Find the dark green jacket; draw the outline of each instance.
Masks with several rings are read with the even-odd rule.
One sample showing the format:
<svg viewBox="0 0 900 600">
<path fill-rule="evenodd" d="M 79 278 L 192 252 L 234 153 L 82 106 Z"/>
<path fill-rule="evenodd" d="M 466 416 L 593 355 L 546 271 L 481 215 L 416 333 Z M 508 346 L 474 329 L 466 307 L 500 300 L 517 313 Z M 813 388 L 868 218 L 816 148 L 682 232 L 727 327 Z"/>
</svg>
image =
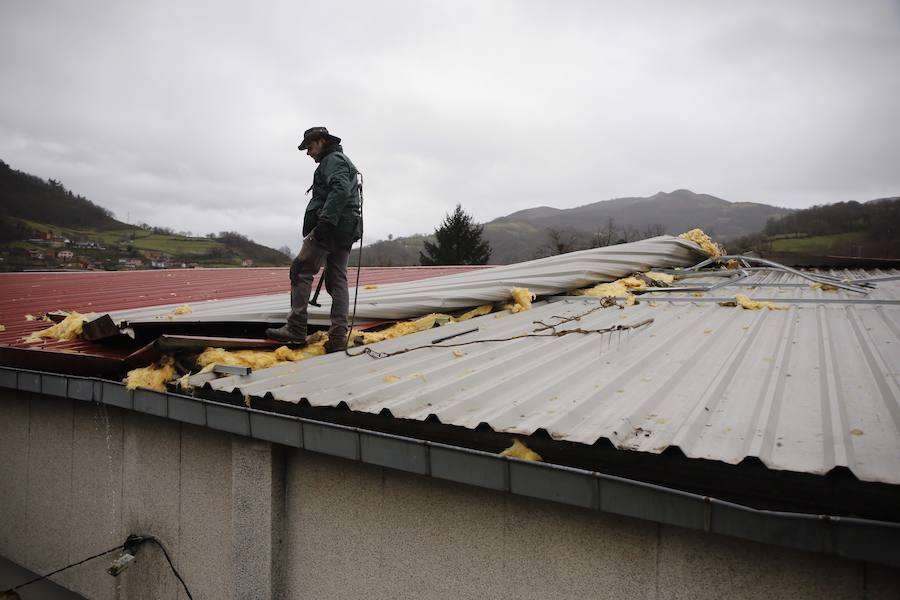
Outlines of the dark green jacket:
<svg viewBox="0 0 900 600">
<path fill-rule="evenodd" d="M 341 145 L 334 145 L 326 151 L 314 173 L 312 189 L 312 197 L 305 211 L 303 226 L 303 237 L 307 236 L 320 221 L 326 221 L 335 227 L 337 233 L 336 246 L 341 247 L 349 247 L 361 237 L 362 226 L 361 205 L 357 183 L 357 169 L 343 151 Z"/>
</svg>

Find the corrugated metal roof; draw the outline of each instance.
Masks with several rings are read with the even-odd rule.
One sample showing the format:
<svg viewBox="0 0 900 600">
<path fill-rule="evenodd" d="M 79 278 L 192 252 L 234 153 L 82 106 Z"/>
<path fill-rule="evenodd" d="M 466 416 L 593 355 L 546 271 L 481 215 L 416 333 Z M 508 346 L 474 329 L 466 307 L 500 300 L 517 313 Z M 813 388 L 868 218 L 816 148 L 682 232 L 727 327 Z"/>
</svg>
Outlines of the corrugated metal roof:
<svg viewBox="0 0 900 600">
<path fill-rule="evenodd" d="M 610 281 L 633 273 L 656 268 L 692 266 L 707 256 L 694 243 L 668 236 L 654 238 L 632 243 L 580 251 L 512 265 L 506 265 L 405 284 L 381 285 L 375 290 L 360 289 L 356 313 L 358 318 L 366 320 L 396 320 L 416 317 L 433 312 L 447 312 L 465 309 L 487 303 L 508 301 L 512 287 L 525 287 L 540 296 L 558 293 L 604 281 Z M 194 305 L 192 314 L 175 318 L 180 321 L 226 320 L 233 321 L 283 320 L 290 304 L 287 293 L 229 301 Z M 110 316 L 117 322 L 126 321 L 131 324 L 154 321 L 165 317 L 170 308 L 147 310 L 119 311 Z M 310 307 L 310 323 L 328 322 L 331 300 L 323 290 L 320 308 Z"/>
<path fill-rule="evenodd" d="M 22 338 L 35 331 L 46 328 L 49 324 L 41 321 L 26 321 L 25 314 L 38 316 L 53 310 L 77 311 L 84 314 L 165 305 L 167 313 L 174 306 L 209 301 L 225 301 L 232 298 L 282 293 L 289 289 L 288 268 L 227 268 L 100 272 L 0 273 L 0 324 L 6 328 L 0 334 L 0 347 L 84 354 L 98 356 L 123 357 L 133 349 L 119 346 L 106 346 L 81 340 L 69 341 L 46 341 L 34 344 L 23 344 Z M 388 284 L 458 273 L 484 268 L 475 266 L 451 266 L 447 267 L 363 267 L 361 275 L 361 284 Z"/>
<path fill-rule="evenodd" d="M 353 410 L 419 420 L 430 418 L 473 429 L 484 422 L 497 431 L 526 434 L 545 429 L 554 439 L 590 444 L 606 438 L 619 448 L 657 454 L 674 445 L 690 457 L 737 463 L 748 457 L 758 457 L 768 468 L 822 474 L 837 466 L 846 466 L 861 480 L 900 484 L 900 305 L 900 281 L 884 281 L 868 297 L 882 302 L 857 304 L 860 295 L 849 292 L 822 292 L 803 285 L 790 290 L 843 302 L 793 304 L 785 311 L 750 311 L 701 301 L 644 301 L 634 307 L 594 310 L 591 299 L 573 298 L 535 305 L 533 310 L 500 318 L 490 315 L 440 328 L 440 336 L 478 326 L 478 331 L 450 341 L 454 343 L 503 338 L 535 331 L 535 320 L 550 324 L 581 315 L 579 319 L 560 325 L 558 329 L 597 329 L 654 319 L 653 324 L 632 332 L 521 339 L 448 348 L 429 348 L 382 359 L 331 355 L 210 382 L 211 388 L 257 396 L 269 394 L 284 402 L 308 401 L 313 407 L 345 404 Z M 438 335 L 432 330 L 370 346 L 384 353 L 429 343 Z M 725 297 L 740 291 L 754 297 L 768 295 L 769 289 L 726 288 L 715 292 Z M 772 280 L 786 284 L 802 281 L 778 276 Z"/>
</svg>

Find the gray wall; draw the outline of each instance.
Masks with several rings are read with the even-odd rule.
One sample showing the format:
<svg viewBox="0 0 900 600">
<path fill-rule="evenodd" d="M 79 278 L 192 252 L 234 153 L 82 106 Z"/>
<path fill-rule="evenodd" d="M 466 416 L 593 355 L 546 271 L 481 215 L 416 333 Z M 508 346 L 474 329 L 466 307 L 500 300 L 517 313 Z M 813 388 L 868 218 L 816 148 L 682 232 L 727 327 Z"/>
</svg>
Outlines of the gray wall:
<svg viewBox="0 0 900 600">
<path fill-rule="evenodd" d="M 196 598 L 648 598 L 900 598 L 900 571 L 728 538 L 470 487 L 277 446 L 111 407 L 0 389 L 0 554 L 36 572 L 47 571 L 121 543 L 129 532 L 150 533 L 163 539 Z M 55 578 L 59 583 L 91 598 L 184 598 L 157 548 L 143 547 L 134 565 L 116 580 L 102 572 L 110 561 L 98 559 Z"/>
</svg>

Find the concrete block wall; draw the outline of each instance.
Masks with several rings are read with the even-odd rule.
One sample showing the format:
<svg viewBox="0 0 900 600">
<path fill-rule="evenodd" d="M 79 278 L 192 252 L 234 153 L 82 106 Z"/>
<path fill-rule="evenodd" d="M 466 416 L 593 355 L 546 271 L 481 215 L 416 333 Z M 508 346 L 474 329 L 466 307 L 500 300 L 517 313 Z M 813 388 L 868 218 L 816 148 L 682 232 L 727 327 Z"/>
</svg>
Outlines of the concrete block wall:
<svg viewBox="0 0 900 600">
<path fill-rule="evenodd" d="M 272 523 L 282 505 L 271 501 L 284 495 L 271 490 L 273 480 L 282 490 L 278 448 L 241 437 L 102 405 L 0 389 L 0 518 L 0 555 L 40 574 L 121 544 L 129 533 L 150 534 L 162 540 L 195 598 L 264 598 L 273 596 Z M 133 565 L 116 579 L 103 572 L 117 554 L 93 561 L 53 577 L 54 581 L 89 598 L 186 598 L 159 548 L 148 543 L 142 546 Z"/>
<path fill-rule="evenodd" d="M 287 461 L 287 517 L 289 521 L 285 552 L 291 568 L 286 584 L 286 598 L 414 598 L 542 600 L 549 598 L 684 599 L 744 598 L 749 599 L 892 599 L 900 597 L 900 570 L 756 543 L 500 493 L 305 452 L 292 450 Z"/>
<path fill-rule="evenodd" d="M 195 598 L 516 598 L 652 598 L 855 598 L 871 600 L 900 598 L 900 571 L 539 501 L 278 446 L 129 411 L 0 388 L 0 554 L 36 572 L 47 571 L 121 543 L 129 533 L 150 533 L 163 539 Z M 55 578 L 57 582 L 90 598 L 184 598 L 159 549 L 145 545 L 134 565 L 116 580 L 102 572 L 113 557 L 95 560 Z"/>
</svg>

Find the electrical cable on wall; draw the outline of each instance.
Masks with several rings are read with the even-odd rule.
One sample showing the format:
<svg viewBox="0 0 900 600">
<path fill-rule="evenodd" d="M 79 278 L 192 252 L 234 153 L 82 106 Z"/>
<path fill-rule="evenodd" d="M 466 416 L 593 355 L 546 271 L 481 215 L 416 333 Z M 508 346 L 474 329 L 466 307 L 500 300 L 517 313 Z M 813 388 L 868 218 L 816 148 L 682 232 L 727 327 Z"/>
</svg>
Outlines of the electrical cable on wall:
<svg viewBox="0 0 900 600">
<path fill-rule="evenodd" d="M 122 551 L 122 555 L 116 559 L 106 571 L 115 578 L 134 561 L 137 550 L 144 543 L 151 542 L 157 545 L 162 551 L 171 570 L 182 586 L 188 598 L 194 600 L 184 580 L 174 565 L 168 552 L 162 541 L 152 535 L 137 535 L 133 534 L 128 536 L 124 543 L 109 549 L 34 578 L 0 593 L 5 596 L 13 598 L 18 598 L 17 590 L 21 589 L 36 582 L 41 581 L 66 570 L 117 551 Z"/>
</svg>

